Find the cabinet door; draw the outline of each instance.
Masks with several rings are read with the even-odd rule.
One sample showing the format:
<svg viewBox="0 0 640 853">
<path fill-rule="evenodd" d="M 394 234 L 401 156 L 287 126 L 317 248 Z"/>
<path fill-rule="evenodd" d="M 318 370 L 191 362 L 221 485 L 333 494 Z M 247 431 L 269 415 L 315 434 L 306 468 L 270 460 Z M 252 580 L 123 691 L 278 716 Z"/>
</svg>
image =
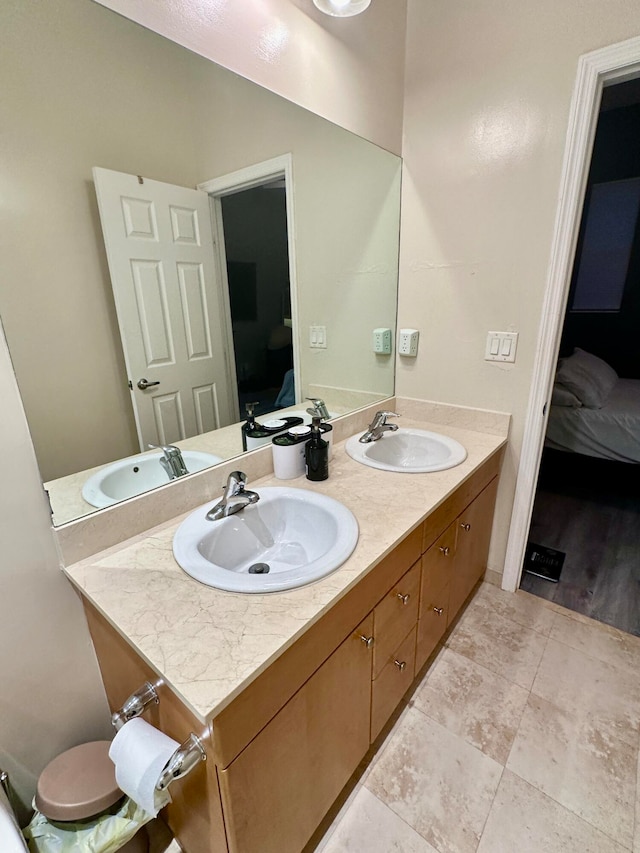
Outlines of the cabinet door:
<svg viewBox="0 0 640 853">
<path fill-rule="evenodd" d="M 372 650 L 361 639 L 371 637 L 373 618 L 370 614 L 338 648 L 230 765 L 219 774 L 230 853 L 299 853 L 311 836 L 368 749 L 371 695 Z"/>
<path fill-rule="evenodd" d="M 497 487 L 496 477 L 476 498 L 457 519 L 455 568 L 450 595 L 450 618 L 454 617 L 478 581 L 485 572 L 491 535 L 492 523 Z"/>
<path fill-rule="evenodd" d="M 422 560 L 420 603 L 416 651 L 416 672 L 421 669 L 448 626 L 450 588 L 455 570 L 456 548 L 456 525 L 454 521 L 423 555 Z"/>
</svg>

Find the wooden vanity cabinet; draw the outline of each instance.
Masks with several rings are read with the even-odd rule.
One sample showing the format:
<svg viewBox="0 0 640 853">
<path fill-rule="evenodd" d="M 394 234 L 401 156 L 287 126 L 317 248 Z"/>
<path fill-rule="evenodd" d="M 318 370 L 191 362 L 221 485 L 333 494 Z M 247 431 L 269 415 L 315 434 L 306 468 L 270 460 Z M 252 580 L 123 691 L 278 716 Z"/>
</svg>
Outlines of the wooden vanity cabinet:
<svg viewBox="0 0 640 853">
<path fill-rule="evenodd" d="M 307 842 L 369 748 L 369 735 L 372 650 L 362 639 L 371 636 L 374 618 L 369 615 L 227 768 L 219 774 L 230 853 L 299 853 Z"/>
<path fill-rule="evenodd" d="M 300 853 L 390 717 L 485 569 L 501 454 L 497 452 L 405 538 L 207 725 L 203 726 L 136 652 L 86 600 L 85 607 L 111 709 L 119 708 L 131 692 L 147 680 L 160 684 L 161 703 L 144 712 L 146 720 L 180 742 L 192 731 L 204 737 L 208 760 L 171 788 L 174 801 L 162 814 L 187 853 Z"/>
<path fill-rule="evenodd" d="M 82 599 L 92 639 L 100 667 L 109 705 L 112 711 L 119 709 L 131 694 L 149 680 L 156 687 L 160 703 L 150 705 L 145 711 L 143 719 L 180 743 L 187 739 L 191 731 L 201 738 L 207 754 L 211 753 L 210 728 L 197 720 L 189 710 L 162 681 L 157 674 L 87 600 Z M 215 762 L 208 760 L 201 763 L 186 776 L 170 787 L 172 802 L 162 810 L 162 816 L 187 853 L 225 853 L 227 849 L 221 801 Z"/>
</svg>

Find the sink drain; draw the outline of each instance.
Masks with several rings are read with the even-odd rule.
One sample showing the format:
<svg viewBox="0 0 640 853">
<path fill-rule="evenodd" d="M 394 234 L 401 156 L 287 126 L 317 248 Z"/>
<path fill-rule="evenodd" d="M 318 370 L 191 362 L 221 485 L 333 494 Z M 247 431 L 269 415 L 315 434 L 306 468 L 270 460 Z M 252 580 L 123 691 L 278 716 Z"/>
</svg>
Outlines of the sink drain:
<svg viewBox="0 0 640 853">
<path fill-rule="evenodd" d="M 248 573 L 255 574 L 265 574 L 269 573 L 270 569 L 269 564 L 263 562 L 259 562 L 249 567 Z"/>
</svg>

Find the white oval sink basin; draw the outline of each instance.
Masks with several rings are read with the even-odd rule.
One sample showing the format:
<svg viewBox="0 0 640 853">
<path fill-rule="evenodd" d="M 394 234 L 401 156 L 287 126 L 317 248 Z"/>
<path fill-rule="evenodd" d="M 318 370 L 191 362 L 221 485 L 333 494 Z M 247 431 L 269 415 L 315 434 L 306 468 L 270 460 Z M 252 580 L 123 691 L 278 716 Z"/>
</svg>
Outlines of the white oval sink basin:
<svg viewBox="0 0 640 853">
<path fill-rule="evenodd" d="M 117 461 L 101 469 L 89 477 L 82 487 L 82 495 L 84 500 L 94 507 L 101 508 L 108 506 L 170 482 L 169 477 L 160 463 L 163 453 L 140 454 Z M 222 458 L 212 454 L 197 451 L 185 450 L 181 455 L 190 474 L 222 462 Z"/>
<path fill-rule="evenodd" d="M 215 521 L 206 520 L 206 514 L 212 503 L 200 507 L 184 520 L 174 535 L 173 550 L 176 561 L 190 576 L 203 583 L 227 591 L 247 593 L 264 593 L 300 587 L 325 576 L 339 567 L 352 553 L 358 541 L 358 524 L 350 510 L 334 499 L 308 490 L 285 487 L 265 487 L 257 490 L 260 497 L 259 501 L 226 518 Z M 251 573 L 249 568 L 260 569 L 260 563 L 269 567 L 267 573 Z"/>
<path fill-rule="evenodd" d="M 396 432 L 384 432 L 382 437 L 376 441 L 365 443 L 358 442 L 361 434 L 353 436 L 346 441 L 345 450 L 354 460 L 371 467 L 387 471 L 409 473 L 424 473 L 444 470 L 456 466 L 465 460 L 467 455 L 466 449 L 457 441 L 441 434 L 424 430 L 400 427 Z"/>
</svg>

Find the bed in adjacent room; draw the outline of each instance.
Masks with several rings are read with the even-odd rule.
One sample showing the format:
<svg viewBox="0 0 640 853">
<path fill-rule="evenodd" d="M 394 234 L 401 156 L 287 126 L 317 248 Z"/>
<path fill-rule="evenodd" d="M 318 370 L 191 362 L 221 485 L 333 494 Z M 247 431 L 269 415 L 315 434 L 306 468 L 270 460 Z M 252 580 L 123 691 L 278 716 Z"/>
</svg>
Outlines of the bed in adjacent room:
<svg viewBox="0 0 640 853">
<path fill-rule="evenodd" d="M 560 360 L 556 375 L 544 446 L 549 448 L 604 459 L 630 463 L 640 463 L 640 380 L 619 378 L 616 373 L 605 361 L 576 347 L 573 355 Z"/>
</svg>

